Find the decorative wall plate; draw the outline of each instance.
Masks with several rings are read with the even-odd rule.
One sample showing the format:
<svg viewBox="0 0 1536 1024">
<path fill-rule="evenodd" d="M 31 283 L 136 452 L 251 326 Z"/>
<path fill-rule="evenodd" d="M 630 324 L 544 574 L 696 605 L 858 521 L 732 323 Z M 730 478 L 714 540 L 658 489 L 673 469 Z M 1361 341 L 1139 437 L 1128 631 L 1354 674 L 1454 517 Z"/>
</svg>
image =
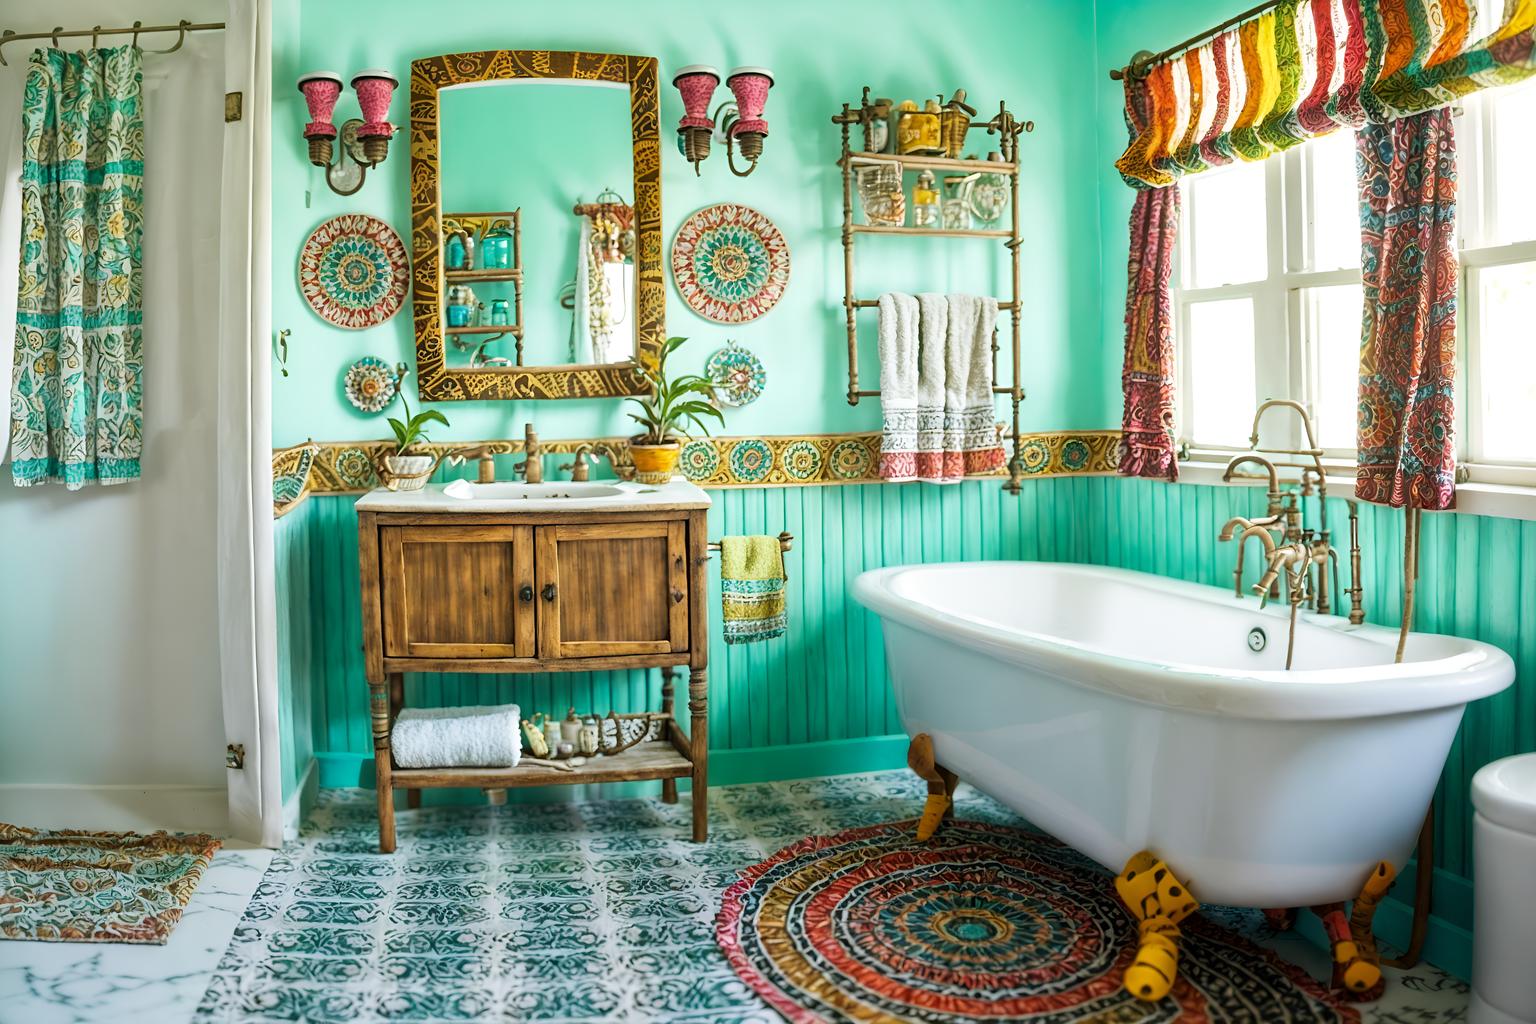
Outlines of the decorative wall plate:
<svg viewBox="0 0 1536 1024">
<path fill-rule="evenodd" d="M 399 381 L 393 368 L 383 360 L 372 356 L 367 356 L 358 360 L 347 369 L 343 380 L 345 394 L 349 402 L 362 412 L 376 414 L 382 411 L 391 403 L 397 392 Z"/>
<path fill-rule="evenodd" d="M 387 321 L 401 308 L 410 283 L 409 261 L 402 239 L 387 223 L 365 214 L 343 214 L 322 222 L 306 240 L 301 249 L 298 267 L 299 289 L 310 306 L 323 320 L 346 329 L 365 329 Z"/>
<path fill-rule="evenodd" d="M 686 304 L 701 316 L 719 323 L 742 323 L 756 319 L 769 311 L 781 298 L 789 280 L 790 252 L 783 235 L 765 215 L 749 207 L 724 202 L 698 211 L 689 217 L 679 229 L 672 245 L 672 266 L 676 287 Z"/>
<path fill-rule="evenodd" d="M 716 386 L 716 398 L 723 404 L 734 407 L 746 406 L 760 397 L 766 385 L 766 374 L 762 362 L 751 352 L 732 340 L 727 346 L 715 352 L 705 361 L 704 374 Z"/>
</svg>

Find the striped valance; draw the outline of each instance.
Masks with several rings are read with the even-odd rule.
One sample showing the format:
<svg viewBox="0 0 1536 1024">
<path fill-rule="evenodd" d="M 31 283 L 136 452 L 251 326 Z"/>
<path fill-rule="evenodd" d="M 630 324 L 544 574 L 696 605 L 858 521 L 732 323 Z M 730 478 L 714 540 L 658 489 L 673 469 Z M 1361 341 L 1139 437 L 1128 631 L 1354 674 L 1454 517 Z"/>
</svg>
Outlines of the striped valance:
<svg viewBox="0 0 1536 1024">
<path fill-rule="evenodd" d="M 1340 127 L 1382 123 L 1449 104 L 1475 90 L 1517 82 L 1536 74 L 1532 32 L 1536 25 L 1536 0 L 1286 0 L 1273 8 L 1195 48 L 1150 68 L 1144 76 L 1126 75 L 1126 117 L 1133 141 L 1116 165 L 1129 184 L 1139 188 L 1166 186 L 1184 175 L 1240 160 L 1257 161 Z"/>
</svg>

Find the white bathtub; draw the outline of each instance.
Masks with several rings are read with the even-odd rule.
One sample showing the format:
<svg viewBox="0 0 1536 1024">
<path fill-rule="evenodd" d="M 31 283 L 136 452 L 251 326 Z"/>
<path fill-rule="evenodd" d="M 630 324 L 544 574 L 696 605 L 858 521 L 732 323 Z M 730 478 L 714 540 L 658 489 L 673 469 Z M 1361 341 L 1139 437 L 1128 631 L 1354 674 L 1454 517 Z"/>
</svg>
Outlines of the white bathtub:
<svg viewBox="0 0 1536 1024">
<path fill-rule="evenodd" d="M 932 736 L 938 762 L 1114 872 L 1139 850 L 1152 849 L 1206 902 L 1255 907 L 1305 906 L 1353 898 L 1376 861 L 1407 861 L 1466 703 L 1504 689 L 1515 678 L 1512 659 L 1494 646 L 1447 636 L 1412 634 L 1403 664 L 1393 664 L 1397 631 L 1303 613 L 1297 630 L 1294 669 L 1285 672 L 1286 610 L 1222 589 L 1118 569 L 1046 563 L 985 562 L 896 567 L 863 573 L 854 583 L 855 598 L 882 617 L 889 670 L 904 728 Z M 1251 629 L 1265 632 L 1268 645 L 1256 653 L 1248 644 Z"/>
</svg>

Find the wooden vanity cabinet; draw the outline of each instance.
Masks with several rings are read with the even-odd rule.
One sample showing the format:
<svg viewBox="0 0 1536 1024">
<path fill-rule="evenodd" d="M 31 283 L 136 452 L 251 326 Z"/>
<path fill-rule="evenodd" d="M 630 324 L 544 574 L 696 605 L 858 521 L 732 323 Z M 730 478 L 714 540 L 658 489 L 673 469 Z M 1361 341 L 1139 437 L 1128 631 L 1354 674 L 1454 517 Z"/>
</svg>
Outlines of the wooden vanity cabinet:
<svg viewBox="0 0 1536 1024">
<path fill-rule="evenodd" d="M 516 514 L 359 512 L 359 556 L 366 672 L 370 693 L 379 799 L 381 851 L 394 849 L 393 789 L 407 789 L 409 805 L 418 806 L 421 787 L 517 788 L 522 786 L 662 779 L 664 800 L 676 801 L 676 778 L 693 780 L 693 838 L 706 838 L 707 737 L 706 733 L 707 563 L 705 507 L 663 510 Z M 571 772 L 542 767 L 405 769 L 394 766 L 389 747 L 390 729 L 404 699 L 404 672 L 515 673 L 661 668 L 663 713 L 674 713 L 673 680 L 677 666 L 689 667 L 689 731 L 671 720 L 664 738 L 645 742 L 617 756 L 597 756 Z"/>
</svg>

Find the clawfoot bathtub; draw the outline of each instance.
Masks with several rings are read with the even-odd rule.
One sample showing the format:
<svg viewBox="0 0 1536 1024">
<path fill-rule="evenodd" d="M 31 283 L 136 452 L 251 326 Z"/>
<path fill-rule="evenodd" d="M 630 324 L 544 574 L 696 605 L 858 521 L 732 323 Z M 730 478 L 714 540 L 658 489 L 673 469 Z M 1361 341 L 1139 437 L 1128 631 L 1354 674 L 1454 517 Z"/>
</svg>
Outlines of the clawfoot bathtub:
<svg viewBox="0 0 1536 1024">
<path fill-rule="evenodd" d="M 1397 631 L 1304 614 L 1297 628 L 1294 669 L 1285 672 L 1286 609 L 1235 598 L 1228 590 L 1102 567 L 1038 563 L 990 562 L 897 567 L 863 573 L 854 583 L 854 596 L 882 618 L 889 670 L 905 730 L 932 736 L 934 761 L 1115 872 L 1139 851 L 1152 850 L 1205 902 L 1252 907 L 1314 906 L 1352 900 L 1378 862 L 1406 863 L 1466 703 L 1505 689 L 1515 676 L 1508 654 L 1480 642 L 1427 634 L 1410 635 L 1403 664 L 1393 664 Z"/>
</svg>

